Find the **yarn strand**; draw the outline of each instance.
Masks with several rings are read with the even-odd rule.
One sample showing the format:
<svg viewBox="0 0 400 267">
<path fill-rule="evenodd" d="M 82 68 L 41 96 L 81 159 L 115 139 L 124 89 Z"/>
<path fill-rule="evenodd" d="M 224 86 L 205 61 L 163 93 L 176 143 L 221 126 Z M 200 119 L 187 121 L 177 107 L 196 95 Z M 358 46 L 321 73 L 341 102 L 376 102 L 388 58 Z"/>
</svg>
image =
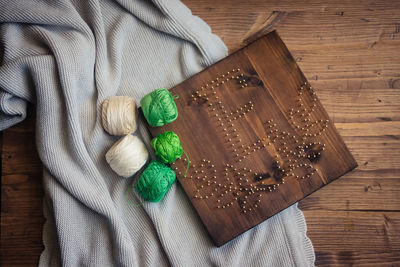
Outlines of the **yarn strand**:
<svg viewBox="0 0 400 267">
<path fill-rule="evenodd" d="M 185 178 L 190 166 L 190 159 L 187 153 L 183 150 L 183 154 L 184 153 L 186 157 L 188 162 L 187 167 L 183 176 L 184 177 L 180 177 L 179 180 Z"/>
<path fill-rule="evenodd" d="M 134 207 L 138 207 L 142 206 L 144 202 L 143 201 L 138 204 L 133 203 L 129 198 L 129 194 L 130 194 L 132 190 L 132 186 L 129 186 L 128 190 L 126 192 L 126 199 L 128 203 L 129 204 Z"/>
</svg>

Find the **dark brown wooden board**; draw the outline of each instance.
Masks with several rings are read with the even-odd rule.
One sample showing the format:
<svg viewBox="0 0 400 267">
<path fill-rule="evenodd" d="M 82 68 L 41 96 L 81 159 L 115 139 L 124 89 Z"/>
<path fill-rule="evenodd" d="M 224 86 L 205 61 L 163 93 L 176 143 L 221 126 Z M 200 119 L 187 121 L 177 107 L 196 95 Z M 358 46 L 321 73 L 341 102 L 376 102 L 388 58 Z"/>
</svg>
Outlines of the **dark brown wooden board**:
<svg viewBox="0 0 400 267">
<path fill-rule="evenodd" d="M 272 32 L 180 84 L 170 90 L 173 95 L 180 95 L 176 102 L 179 113 L 178 120 L 161 127 L 148 127 L 153 137 L 165 131 L 174 131 L 180 138 L 183 147 L 190 159 L 190 166 L 185 178 L 179 180 L 216 245 L 220 246 L 351 170 L 355 168 L 357 164 L 329 119 L 328 115 L 316 97 L 314 90 L 308 83 L 293 58 L 276 32 Z M 187 164 L 187 158 L 183 156 L 171 165 L 179 178 L 184 175 Z"/>
</svg>

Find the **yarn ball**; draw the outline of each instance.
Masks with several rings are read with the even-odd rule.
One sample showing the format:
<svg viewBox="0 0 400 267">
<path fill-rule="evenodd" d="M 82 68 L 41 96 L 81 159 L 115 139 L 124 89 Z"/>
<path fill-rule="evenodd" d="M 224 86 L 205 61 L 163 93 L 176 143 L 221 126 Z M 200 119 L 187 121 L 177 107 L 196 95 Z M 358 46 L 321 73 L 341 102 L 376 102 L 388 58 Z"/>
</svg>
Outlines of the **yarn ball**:
<svg viewBox="0 0 400 267">
<path fill-rule="evenodd" d="M 138 182 L 136 186 L 136 190 L 141 197 L 148 201 L 153 202 L 158 202 L 163 199 L 163 198 L 175 180 L 176 176 L 173 170 L 169 167 L 163 163 L 158 161 L 152 161 L 147 167 L 144 171 L 140 177 Z"/>
<path fill-rule="evenodd" d="M 123 177 L 129 177 L 135 174 L 139 170 L 141 169 L 146 162 L 148 158 L 148 152 L 144 143 L 136 136 L 132 135 L 128 135 L 123 137 L 118 141 L 110 148 L 106 154 L 106 160 L 114 172 Z"/>
<path fill-rule="evenodd" d="M 130 97 L 126 96 L 114 96 L 105 100 L 102 105 L 102 120 L 103 128 L 111 135 L 123 135 L 130 134 L 136 131 L 137 127 L 138 116 L 136 104 L 134 99 Z"/>
<path fill-rule="evenodd" d="M 167 131 L 167 132 L 162 133 L 153 139 L 152 138 L 151 144 L 154 149 L 156 154 L 160 160 L 164 163 L 172 163 L 182 155 L 183 151 L 179 138 L 175 133 L 171 131 Z"/>
<path fill-rule="evenodd" d="M 143 97 L 141 101 L 141 105 L 143 113 L 149 125 L 154 127 L 157 126 L 162 126 L 173 121 L 177 118 L 178 114 L 178 110 L 173 97 L 169 91 L 163 88 L 157 89 Z"/>
</svg>

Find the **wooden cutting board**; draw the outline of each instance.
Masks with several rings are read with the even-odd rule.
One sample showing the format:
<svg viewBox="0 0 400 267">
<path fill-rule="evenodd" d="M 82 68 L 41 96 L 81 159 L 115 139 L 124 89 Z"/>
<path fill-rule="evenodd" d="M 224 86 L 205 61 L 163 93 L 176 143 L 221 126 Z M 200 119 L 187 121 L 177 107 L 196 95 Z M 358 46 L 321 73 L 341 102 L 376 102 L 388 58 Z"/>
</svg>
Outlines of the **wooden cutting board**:
<svg viewBox="0 0 400 267">
<path fill-rule="evenodd" d="M 286 47 L 276 32 L 272 32 L 192 77 L 170 90 L 173 95 L 180 95 L 176 102 L 179 113 L 177 120 L 162 127 L 148 127 L 153 137 L 165 131 L 174 131 L 180 138 L 183 148 L 190 158 L 190 166 L 185 178 L 179 179 L 181 184 L 216 245 L 220 246 L 355 168 L 357 164 L 316 96 L 315 90 L 311 87 Z M 187 166 L 187 158 L 183 156 L 171 165 L 179 178 L 183 176 Z"/>
</svg>

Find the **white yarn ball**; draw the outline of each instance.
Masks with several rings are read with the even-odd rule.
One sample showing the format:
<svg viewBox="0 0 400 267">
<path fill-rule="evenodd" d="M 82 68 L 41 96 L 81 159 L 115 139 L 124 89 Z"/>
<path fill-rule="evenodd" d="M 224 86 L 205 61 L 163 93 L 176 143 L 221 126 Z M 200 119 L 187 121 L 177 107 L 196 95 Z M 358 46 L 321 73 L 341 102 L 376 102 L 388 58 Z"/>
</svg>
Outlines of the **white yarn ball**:
<svg viewBox="0 0 400 267">
<path fill-rule="evenodd" d="M 106 160 L 109 164 L 112 169 L 119 175 L 123 177 L 129 177 L 135 174 L 146 162 L 148 158 L 148 152 L 143 142 L 136 136 L 128 135 L 123 137 L 112 146 L 106 154 Z"/>
<path fill-rule="evenodd" d="M 133 98 L 126 96 L 114 96 L 107 99 L 103 102 L 102 109 L 102 123 L 105 130 L 111 135 L 123 135 L 130 134 L 136 131 L 137 127 L 138 115 L 137 111 L 136 104 Z"/>
</svg>

